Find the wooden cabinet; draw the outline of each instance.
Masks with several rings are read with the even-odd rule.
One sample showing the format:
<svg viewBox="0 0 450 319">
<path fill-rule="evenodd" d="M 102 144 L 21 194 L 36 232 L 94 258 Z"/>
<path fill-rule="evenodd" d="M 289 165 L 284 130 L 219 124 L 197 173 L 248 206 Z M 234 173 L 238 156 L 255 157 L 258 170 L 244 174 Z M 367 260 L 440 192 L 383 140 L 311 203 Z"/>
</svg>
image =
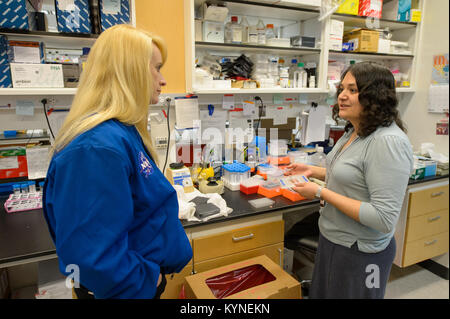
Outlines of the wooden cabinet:
<svg viewBox="0 0 450 319">
<path fill-rule="evenodd" d="M 432 183 L 415 187 L 410 187 L 406 196 L 399 222 L 396 229 L 397 253 L 394 263 L 402 268 L 446 253 L 449 249 L 449 186 L 448 181 Z"/>
<path fill-rule="evenodd" d="M 277 243 L 283 242 L 284 238 L 284 222 L 281 220 L 273 222 L 239 228 L 217 234 L 202 237 L 193 240 L 194 263 L 202 262 L 203 261 L 220 257 Z"/>
</svg>

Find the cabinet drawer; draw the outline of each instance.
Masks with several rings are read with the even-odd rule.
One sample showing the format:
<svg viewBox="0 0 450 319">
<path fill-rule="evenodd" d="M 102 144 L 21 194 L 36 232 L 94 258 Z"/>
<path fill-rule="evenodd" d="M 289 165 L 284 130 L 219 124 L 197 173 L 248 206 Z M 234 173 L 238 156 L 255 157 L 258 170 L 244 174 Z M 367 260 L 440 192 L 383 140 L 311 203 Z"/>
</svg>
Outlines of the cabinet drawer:
<svg viewBox="0 0 450 319">
<path fill-rule="evenodd" d="M 184 278 L 188 276 L 192 275 L 193 269 L 192 259 L 185 268 L 179 273 L 174 274 L 173 278 L 172 279 L 170 274 L 166 276 L 167 283 L 164 291 L 161 295 L 161 299 L 177 299 L 179 298 L 179 294 L 181 290 L 182 285 L 185 281 Z"/>
<path fill-rule="evenodd" d="M 445 232 L 449 230 L 449 213 L 448 209 L 447 209 L 436 212 L 434 212 L 419 216 L 410 218 L 408 219 L 408 223 L 406 235 L 406 241 L 409 242 L 441 233 Z"/>
<path fill-rule="evenodd" d="M 277 243 L 284 241 L 284 223 L 283 219 L 278 221 L 249 226 L 217 234 L 197 238 L 193 240 L 193 245 L 194 263 L 203 261 L 228 255 Z"/>
<path fill-rule="evenodd" d="M 201 262 L 194 264 L 194 271 L 198 273 L 213 269 L 219 267 L 225 266 L 234 263 L 262 255 L 266 255 L 268 257 L 273 261 L 278 264 L 282 267 L 283 259 L 283 255 L 284 243 L 282 242 L 277 244 L 255 249 L 230 255 Z"/>
<path fill-rule="evenodd" d="M 449 208 L 449 185 L 444 186 L 436 187 L 412 193 L 410 193 L 409 204 L 409 217 L 418 216 L 426 214 L 430 212 L 437 211 Z"/>
<path fill-rule="evenodd" d="M 435 257 L 448 252 L 449 246 L 449 232 L 443 233 L 431 236 L 412 242 L 406 243 L 403 260 L 403 267 L 405 267 L 419 262 L 428 259 Z"/>
</svg>

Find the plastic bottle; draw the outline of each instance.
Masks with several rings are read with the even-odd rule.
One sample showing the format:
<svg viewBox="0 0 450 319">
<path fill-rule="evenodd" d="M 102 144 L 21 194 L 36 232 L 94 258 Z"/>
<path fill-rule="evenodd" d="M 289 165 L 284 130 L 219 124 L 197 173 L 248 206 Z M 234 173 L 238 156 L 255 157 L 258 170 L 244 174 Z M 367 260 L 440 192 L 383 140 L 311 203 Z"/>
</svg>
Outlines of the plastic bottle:
<svg viewBox="0 0 450 319">
<path fill-rule="evenodd" d="M 247 20 L 246 17 L 242 17 L 241 19 L 241 23 L 240 23 L 242 30 L 242 43 L 246 44 L 249 43 L 249 39 L 248 41 L 249 35 L 249 25 Z"/>
<path fill-rule="evenodd" d="M 272 24 L 267 24 L 266 29 L 266 44 L 267 42 L 267 41 L 271 39 L 276 38 L 276 35 L 274 29 L 274 25 Z"/>
<path fill-rule="evenodd" d="M 294 85 L 294 74 L 296 70 L 297 72 L 297 59 L 292 59 L 291 62 L 291 66 L 289 68 L 289 77 L 290 87 L 292 88 L 296 87 Z"/>
<path fill-rule="evenodd" d="M 256 25 L 252 25 L 248 27 L 248 43 L 251 44 L 258 44 L 258 34 L 257 27 Z"/>
<path fill-rule="evenodd" d="M 238 22 L 238 17 L 236 16 L 231 16 L 231 21 L 226 24 L 225 27 L 225 42 L 228 43 L 242 43 L 242 27 Z"/>
<path fill-rule="evenodd" d="M 326 156 L 324 153 L 323 147 L 317 146 L 316 148 L 317 152 L 311 156 L 311 161 L 312 165 L 318 166 L 321 167 L 326 167 Z"/>
<path fill-rule="evenodd" d="M 79 69 L 80 73 L 82 72 L 85 66 L 86 60 L 87 62 L 88 55 L 90 51 L 90 48 L 86 47 L 83 47 L 82 51 L 83 55 L 79 57 Z"/>
<path fill-rule="evenodd" d="M 298 64 L 298 69 L 299 73 L 298 78 L 298 88 L 306 88 L 307 86 L 307 73 L 304 68 L 304 63 L 300 62 Z"/>
<path fill-rule="evenodd" d="M 281 67 L 283 68 L 280 68 L 280 87 L 283 88 L 289 88 L 289 68 L 285 67 Z"/>
<path fill-rule="evenodd" d="M 258 38 L 258 44 L 261 45 L 265 45 L 266 43 L 266 33 L 265 26 L 262 20 L 260 18 L 256 26 L 257 30 Z"/>
<path fill-rule="evenodd" d="M 13 184 L 13 189 L 14 195 L 20 195 L 21 191 L 21 189 L 20 184 Z"/>
</svg>

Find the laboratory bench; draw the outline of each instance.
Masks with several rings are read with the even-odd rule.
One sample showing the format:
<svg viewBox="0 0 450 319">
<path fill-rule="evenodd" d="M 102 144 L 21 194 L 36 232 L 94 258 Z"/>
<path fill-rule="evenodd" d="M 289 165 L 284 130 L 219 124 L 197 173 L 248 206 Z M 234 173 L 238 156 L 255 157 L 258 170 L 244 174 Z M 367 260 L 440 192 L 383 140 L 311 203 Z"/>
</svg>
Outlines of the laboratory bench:
<svg viewBox="0 0 450 319">
<path fill-rule="evenodd" d="M 216 217 L 205 222 L 181 220 L 182 224 L 191 243 L 193 250 L 193 258 L 181 272 L 172 277 L 167 276 L 168 284 L 162 298 L 176 298 L 181 285 L 188 275 L 264 254 L 284 267 L 286 260 L 284 244 L 284 235 L 296 221 L 303 218 L 309 214 L 319 210 L 319 200 L 305 200 L 297 202 L 293 202 L 281 196 L 272 198 L 275 202 L 272 206 L 256 209 L 251 206 L 247 201 L 263 197 L 257 194 L 246 195 L 238 191 L 230 191 L 226 189 L 222 196 L 233 211 L 227 216 Z M 57 257 L 55 248 L 49 233 L 42 209 L 17 213 L 7 214 L 3 205 L 8 197 L 4 196 L 0 198 L 0 268 L 10 267 L 52 259 Z M 408 189 L 425 185 L 441 184 L 446 182 L 448 187 L 448 175 L 410 181 Z M 404 232 L 408 228 L 405 222 L 405 218 L 401 217 L 399 223 L 400 232 Z"/>
</svg>

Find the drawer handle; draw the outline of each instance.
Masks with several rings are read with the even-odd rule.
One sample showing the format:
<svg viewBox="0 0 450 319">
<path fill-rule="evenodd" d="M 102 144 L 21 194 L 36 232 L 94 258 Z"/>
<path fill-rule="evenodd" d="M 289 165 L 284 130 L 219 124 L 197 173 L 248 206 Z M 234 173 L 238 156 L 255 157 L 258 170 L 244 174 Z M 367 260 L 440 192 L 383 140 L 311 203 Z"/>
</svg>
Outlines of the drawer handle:
<svg viewBox="0 0 450 319">
<path fill-rule="evenodd" d="M 431 197 L 436 197 L 444 194 L 444 191 L 440 191 L 442 192 L 433 193 L 432 192 Z"/>
<path fill-rule="evenodd" d="M 428 221 L 431 222 L 438 220 L 442 217 L 440 216 L 435 216 L 437 217 L 428 218 Z"/>
<path fill-rule="evenodd" d="M 434 239 L 434 240 L 427 242 L 425 242 L 425 246 L 429 246 L 435 244 L 437 241 L 437 239 Z"/>
<path fill-rule="evenodd" d="M 279 263 L 280 267 L 284 268 L 283 267 L 282 252 L 282 250 L 280 249 L 278 249 L 279 255 Z"/>
<path fill-rule="evenodd" d="M 232 238 L 234 243 L 235 242 L 241 241 L 243 240 L 250 239 L 254 237 L 254 235 L 255 234 L 251 233 L 248 235 L 240 237 L 237 237 L 233 236 Z"/>
</svg>

